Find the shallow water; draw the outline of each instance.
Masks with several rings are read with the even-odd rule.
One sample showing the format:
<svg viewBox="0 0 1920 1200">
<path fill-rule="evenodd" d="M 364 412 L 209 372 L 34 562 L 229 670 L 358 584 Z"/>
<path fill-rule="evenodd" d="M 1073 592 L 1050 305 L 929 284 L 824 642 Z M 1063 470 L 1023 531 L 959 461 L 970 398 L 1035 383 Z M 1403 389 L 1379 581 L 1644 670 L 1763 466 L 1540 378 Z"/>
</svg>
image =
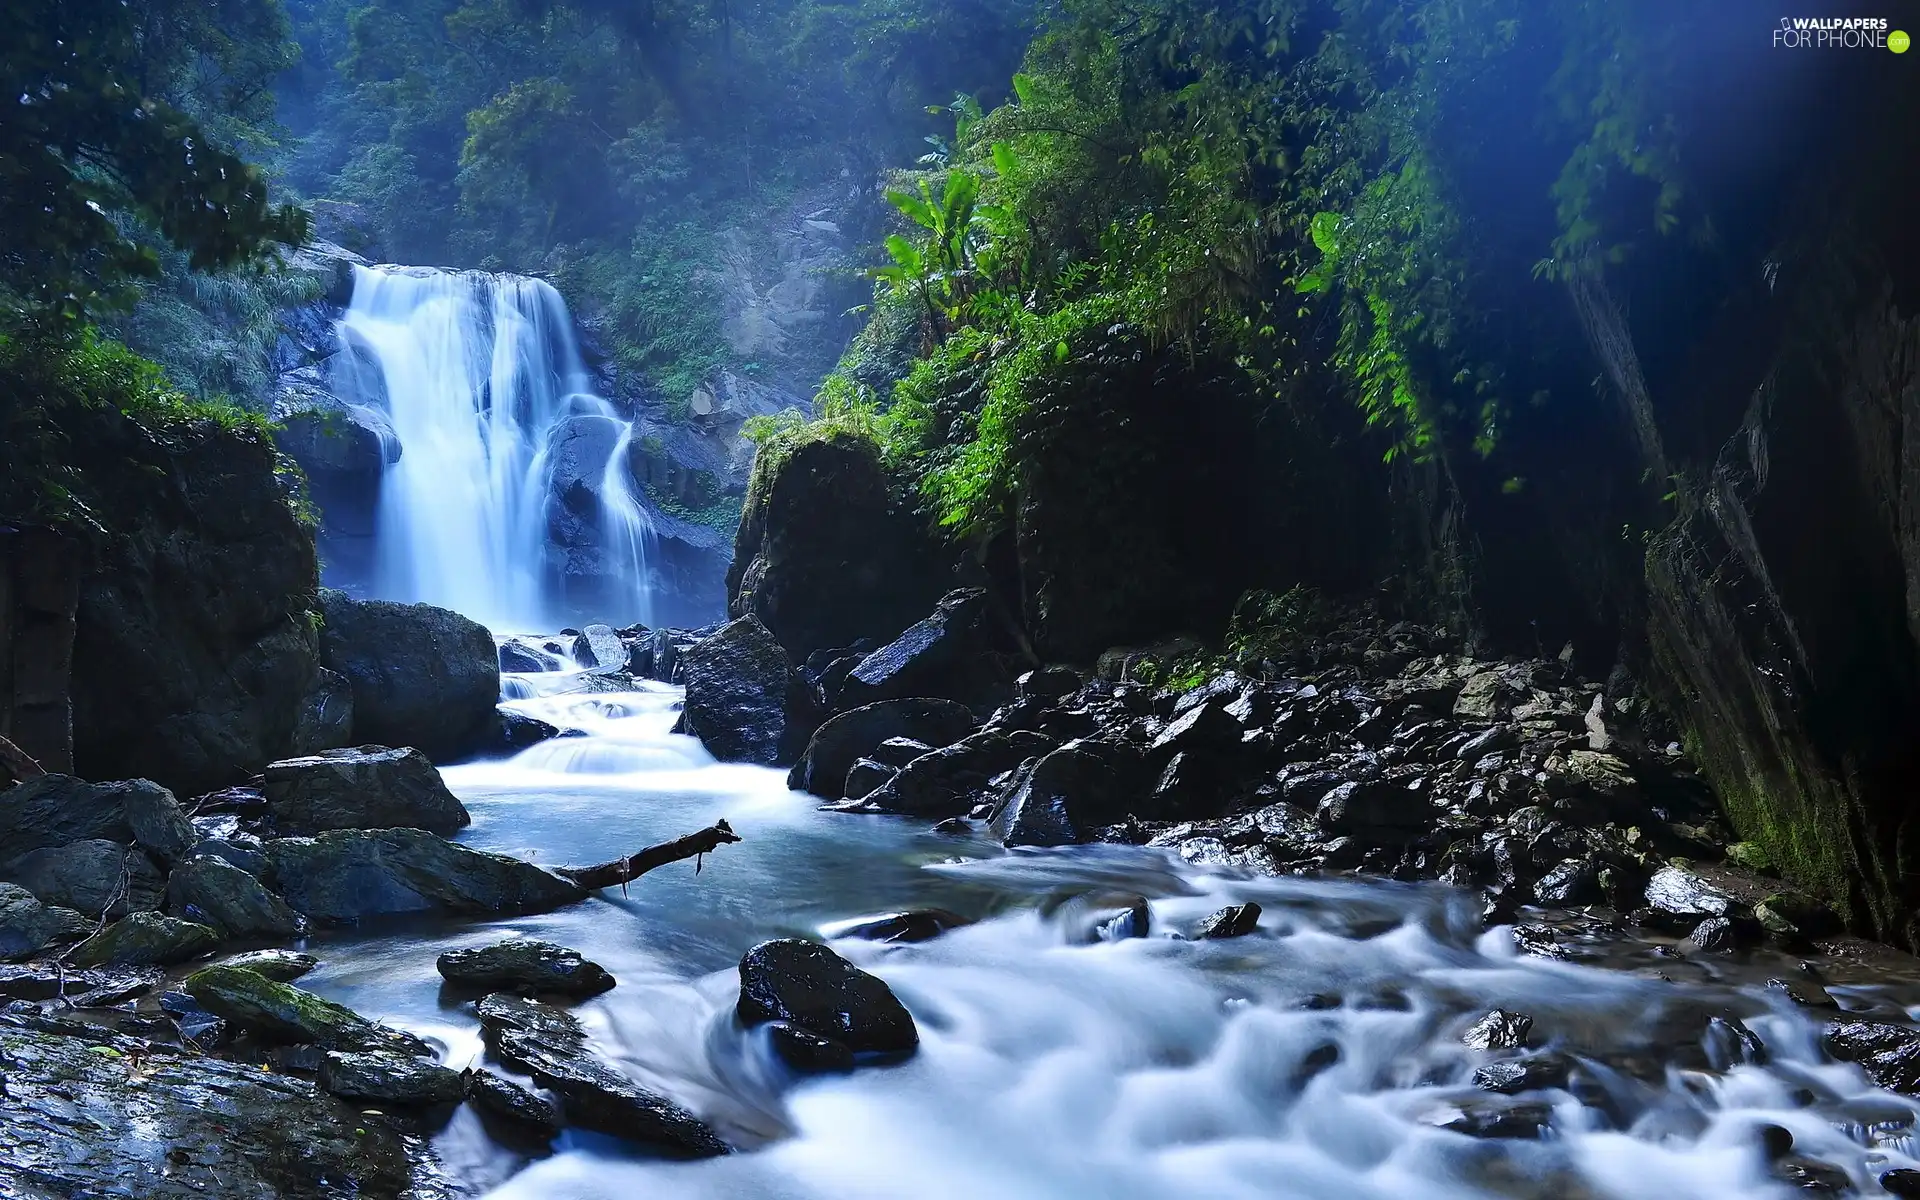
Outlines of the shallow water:
<svg viewBox="0 0 1920 1200">
<path fill-rule="evenodd" d="M 325 965 L 302 982 L 363 1012 L 438 1040 L 456 1067 L 482 1056 L 472 1006 L 440 996 L 437 953 L 518 933 L 572 945 L 611 970 L 620 985 L 577 1009 L 599 1049 L 642 1081 L 700 1113 L 745 1153 L 703 1163 L 662 1162 L 616 1140 L 572 1132 L 537 1161 L 490 1141 L 464 1110 L 435 1142 L 450 1167 L 479 1191 L 508 1200 L 594 1200 L 644 1196 L 704 1198 L 1385 1197 L 1713 1198 L 1793 1194 L 1770 1176 L 1754 1128 L 1772 1122 L 1793 1131 L 1797 1151 L 1843 1167 L 1868 1195 L 1888 1167 L 1913 1165 L 1914 1102 L 1874 1089 L 1858 1068 L 1821 1061 L 1815 1024 L 1775 989 L 1707 980 L 1707 969 L 1614 970 L 1516 955 L 1509 930 L 1482 931 L 1472 899 L 1442 886 L 1244 876 L 1150 849 L 1102 846 L 1009 853 L 988 840 L 932 834 L 921 821 L 822 813 L 773 770 L 715 763 L 693 739 L 671 735 L 677 689 L 592 695 L 580 676 L 558 673 L 510 680 L 511 707 L 587 734 L 545 742 L 509 761 L 454 766 L 445 775 L 475 816 L 464 842 L 553 864 L 604 861 L 727 818 L 744 840 L 694 864 L 675 863 L 590 903 L 545 916 L 486 924 L 412 925 L 314 939 Z M 836 1077 L 799 1079 L 732 1018 L 740 953 L 769 936 L 823 936 L 850 919 L 929 906 L 981 919 L 917 946 L 836 939 L 836 950 L 887 980 L 917 1018 L 923 1045 L 908 1063 Z M 1499 1101 L 1471 1084 L 1484 1056 L 1460 1044 L 1463 1030 L 1494 1005 L 1534 1016 L 1533 1046 L 1581 1055 L 1588 1084 L 1526 1096 L 1552 1108 L 1546 1137 L 1483 1141 L 1437 1127 L 1467 1105 Z M 1265 910 L 1254 936 L 1202 943 L 1173 937 L 1223 905 L 1254 900 Z M 1096 930 L 1137 894 L 1150 901 L 1152 937 L 1104 942 Z M 1708 1032 L 1711 1017 L 1740 1020 L 1764 1042 L 1764 1065 L 1724 1026 Z M 1892 989 L 1834 988 L 1849 1007 L 1889 1007 Z"/>
</svg>

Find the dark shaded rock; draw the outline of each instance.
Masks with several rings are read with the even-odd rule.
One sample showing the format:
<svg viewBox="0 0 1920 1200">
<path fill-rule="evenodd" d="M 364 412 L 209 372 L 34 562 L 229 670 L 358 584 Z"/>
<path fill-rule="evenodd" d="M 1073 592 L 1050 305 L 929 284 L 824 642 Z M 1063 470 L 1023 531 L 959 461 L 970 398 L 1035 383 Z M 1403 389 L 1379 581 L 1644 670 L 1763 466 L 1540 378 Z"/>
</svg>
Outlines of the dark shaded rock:
<svg viewBox="0 0 1920 1200">
<path fill-rule="evenodd" d="M 298 714 L 290 751 L 295 754 L 304 754 L 350 744 L 353 739 L 353 705 L 351 684 L 345 677 L 322 667 L 317 673 L 315 681 L 303 700 Z"/>
<path fill-rule="evenodd" d="M 319 643 L 325 667 L 347 678 L 353 694 L 353 736 L 358 741 L 392 747 L 414 747 L 436 761 L 458 756 L 483 746 L 493 728 L 495 707 L 500 695 L 499 661 L 492 635 L 482 626 L 458 614 L 428 605 L 355 600 L 341 592 L 326 590 L 319 593 L 324 623 Z"/>
<path fill-rule="evenodd" d="M 560 728 L 543 720 L 512 711 L 500 711 L 498 715 L 497 731 L 488 749 L 496 753 L 514 754 L 536 744 L 563 735 Z"/>
<path fill-rule="evenodd" d="M 1150 752 L 1162 763 L 1180 751 L 1209 755 L 1231 754 L 1239 748 L 1243 730 L 1241 725 L 1225 712 L 1225 700 L 1216 697 L 1187 708 L 1168 723 L 1151 744 Z"/>
<path fill-rule="evenodd" d="M 945 748 L 910 738 L 897 737 L 884 740 L 870 755 L 870 760 L 896 769 L 904 767 L 915 760 L 938 749 Z"/>
<path fill-rule="evenodd" d="M 1495 1008 L 1478 1020 L 1462 1037 L 1462 1042 L 1471 1049 L 1486 1050 L 1519 1048 L 1526 1046 L 1533 1026 L 1533 1019 L 1525 1014 Z"/>
<path fill-rule="evenodd" d="M 465 1097 L 466 1085 L 461 1073 L 427 1059 L 387 1052 L 346 1052 L 329 1050 L 322 1056 L 317 1073 L 320 1087 L 332 1094 L 347 1100 L 404 1105 L 424 1105 L 456 1102 Z"/>
<path fill-rule="evenodd" d="M 1754 906 L 1754 916 L 1770 935 L 1791 940 L 1803 940 L 1828 936 L 1839 930 L 1839 923 L 1831 908 L 1817 899 L 1794 891 L 1772 894 Z"/>
<path fill-rule="evenodd" d="M 1567 859 L 1558 864 L 1534 884 L 1534 895 L 1539 904 L 1566 907 L 1590 904 L 1600 901 L 1599 867 L 1590 859 Z"/>
<path fill-rule="evenodd" d="M 1698 923 L 1685 940 L 1695 949 L 1702 952 L 1730 952 L 1738 946 L 1738 940 L 1733 923 L 1725 917 L 1711 917 Z"/>
<path fill-rule="evenodd" d="M 844 788 L 844 798 L 851 800 L 864 799 L 896 776 L 900 768 L 864 758 L 856 761 L 848 771 Z"/>
<path fill-rule="evenodd" d="M 1549 1104 L 1526 1102 L 1503 1102 L 1499 1103 L 1473 1103 L 1464 1106 L 1448 1119 L 1440 1123 L 1441 1128 L 1471 1137 L 1487 1139 L 1531 1139 L 1541 1137 L 1551 1125 L 1552 1109 Z"/>
<path fill-rule="evenodd" d="M 1020 699 L 1058 700 L 1075 692 L 1083 685 L 1084 679 L 1080 672 L 1071 667 L 1059 665 L 1038 668 L 1024 673 L 1016 681 L 1016 694 Z"/>
<path fill-rule="evenodd" d="M 1193 936 L 1197 939 L 1224 939 L 1241 937 L 1251 933 L 1257 928 L 1262 909 L 1257 903 L 1249 902 L 1224 908 L 1202 921 L 1195 929 Z"/>
<path fill-rule="evenodd" d="M 266 843 L 263 839 L 247 833 L 234 832 L 222 837 L 203 840 L 194 847 L 194 858 L 217 858 L 256 876 L 266 872 L 269 866 Z"/>
<path fill-rule="evenodd" d="M 1856 1191 L 1845 1169 L 1830 1163 L 1800 1155 L 1793 1155 L 1781 1159 L 1772 1165 L 1772 1174 L 1794 1189 L 1831 1194 L 1848 1193 Z"/>
<path fill-rule="evenodd" d="M 15 1018 L 0 1017 L 0 1060 L 8 1063 L 8 1119 L 0 1124 L 0 1177 L 25 1187 L 24 1197 L 140 1196 L 145 1200 L 183 1200 L 207 1197 L 273 1197 L 279 1200 L 326 1200 L 345 1195 L 371 1200 L 422 1196 L 436 1174 L 424 1148 L 320 1092 L 312 1083 L 252 1067 L 100 1033 L 53 1035 L 22 1027 Z M 102 1136 L 107 1131 L 140 1130 L 140 1135 Z"/>
<path fill-rule="evenodd" d="M 288 937 L 304 930 L 301 920 L 284 901 L 265 888 L 255 876 L 221 858 L 205 856 L 193 858 L 175 869 L 167 881 L 167 910 L 174 915 L 211 926 L 226 937 Z"/>
<path fill-rule="evenodd" d="M 838 936 L 885 942 L 913 943 L 929 940 L 951 929 L 973 924 L 970 919 L 942 909 L 926 909 L 896 913 L 862 922 L 838 931 Z"/>
<path fill-rule="evenodd" d="M 685 649 L 679 667 L 687 688 L 681 730 L 700 739 L 718 760 L 768 765 L 795 761 L 814 729 L 815 712 L 806 687 L 773 634 L 754 616 L 733 621 Z M 844 769 L 833 787 L 844 781 Z"/>
<path fill-rule="evenodd" d="M 504 673 L 543 673 L 559 669 L 560 661 L 544 652 L 509 640 L 498 646 L 499 669 Z"/>
<path fill-rule="evenodd" d="M 943 597 L 929 615 L 906 629 L 892 642 L 866 655 L 842 683 L 837 699 L 842 706 L 864 705 L 887 699 L 911 696 L 943 696 L 977 703 L 992 692 L 991 640 L 987 631 L 988 597 L 982 588 L 956 589 Z"/>
<path fill-rule="evenodd" d="M 1094 934 L 1100 941 L 1115 941 L 1146 937 L 1151 931 L 1151 911 L 1147 901 L 1136 896 L 1122 912 L 1096 925 Z"/>
<path fill-rule="evenodd" d="M 552 994 L 581 998 L 600 994 L 615 987 L 615 980 L 604 968 L 570 949 L 536 939 L 511 939 L 489 946 L 451 951 L 438 956 L 437 970 L 450 983 L 477 990 L 510 992 L 521 995 Z"/>
<path fill-rule="evenodd" d="M 1905 1168 L 1899 1168 L 1880 1175 L 1878 1183 L 1890 1195 L 1903 1198 L 1920 1197 L 1920 1170 Z"/>
<path fill-rule="evenodd" d="M 1830 1021 L 1823 1030 L 1824 1047 L 1834 1058 L 1860 1065 L 1877 1085 L 1891 1091 L 1908 1094 L 1920 1091 L 1920 1030 L 1911 1026 L 1856 1019 Z"/>
<path fill-rule="evenodd" d="M 94 924 L 75 910 L 44 905 L 26 889 L 12 883 L 0 883 L 0 962 L 29 957 L 60 944 L 76 941 L 92 931 Z"/>
<path fill-rule="evenodd" d="M 517 1083 L 486 1070 L 470 1069 L 464 1075 L 467 1100 L 485 1116 L 505 1121 L 517 1130 L 547 1140 L 558 1135 L 562 1125 L 562 1115 L 558 1105 Z"/>
<path fill-rule="evenodd" d="M 755 615 L 801 660 L 819 649 L 847 646 L 864 636 L 889 636 L 923 616 L 945 589 L 942 558 L 910 504 L 897 497 L 871 441 L 838 433 L 755 461 L 727 580 L 729 616 Z"/>
<path fill-rule="evenodd" d="M 71 686 L 76 771 L 92 779 L 146 776 L 184 795 L 202 792 L 256 772 L 265 762 L 295 752 L 305 701 L 319 683 L 320 660 L 310 616 L 318 571 L 312 536 L 293 509 L 274 446 L 264 434 L 207 421 L 168 424 L 164 432 L 105 407 L 84 417 L 69 412 L 61 428 L 94 492 L 88 508 L 112 533 L 81 582 L 73 647 Z"/>
<path fill-rule="evenodd" d="M 1320 800 L 1315 816 L 1322 828 L 1330 833 L 1375 839 L 1404 839 L 1422 832 L 1433 823 L 1434 809 L 1427 794 L 1387 780 L 1348 782 L 1336 786 Z"/>
<path fill-rule="evenodd" d="M 810 1073 L 846 1072 L 855 1068 L 856 1060 L 853 1052 L 844 1044 L 783 1022 L 774 1022 L 767 1026 L 769 1041 L 776 1054 L 793 1069 Z"/>
<path fill-rule="evenodd" d="M 138 844 L 162 864 L 180 860 L 201 837 L 169 790 L 146 780 L 91 784 L 70 775 L 44 775 L 0 792 L 0 855 L 17 856 L 36 850 L 81 841 L 103 840 Z"/>
<path fill-rule="evenodd" d="M 33 851 L 0 867 L 0 875 L 26 888 L 45 904 L 72 909 L 88 915 L 120 916 L 131 911 L 149 911 L 159 909 L 165 878 L 147 855 L 137 848 L 101 839 L 92 839 Z"/>
<path fill-rule="evenodd" d="M 286 902 L 295 910 L 316 921 L 345 922 L 390 914 L 436 912 L 475 915 L 519 915 L 548 911 L 583 899 L 587 893 L 572 882 L 519 859 L 472 850 L 418 829 L 341 830 L 310 838 L 280 838 L 269 845 L 273 876 Z"/>
<path fill-rule="evenodd" d="M 42 1001 L 64 997 L 74 1004 L 117 1004 L 144 995 L 160 981 L 160 972 L 151 968 L 121 968 L 105 970 L 71 968 L 58 963 L 48 962 L 0 967 L 0 998 L 24 1001 Z"/>
<path fill-rule="evenodd" d="M 282 834 L 308 834 L 340 829 L 420 828 L 446 837 L 469 825 L 472 817 L 446 787 L 432 763 L 418 749 L 365 745 L 272 763 L 266 768 L 264 791 L 274 824 Z"/>
<path fill-rule="evenodd" d="M 80 945 L 72 954 L 71 961 L 81 967 L 108 966 L 164 966 L 185 962 L 210 952 L 220 941 L 220 933 L 211 927 L 150 912 L 134 912 L 111 923 L 98 935 Z"/>
<path fill-rule="evenodd" d="M 1077 844 L 1095 828 L 1115 822 L 1138 807 L 1145 794 L 1144 765 L 1135 751 L 1113 744 L 1081 740 L 1070 742 L 1045 755 L 992 815 L 992 832 L 1008 846 L 1052 846 Z"/>
<path fill-rule="evenodd" d="M 1781 992 L 1792 1002 L 1803 1007 L 1827 1009 L 1839 1009 L 1839 1003 L 1815 980 L 1807 978 L 1797 982 L 1790 982 L 1772 977 L 1767 984 L 1769 989 Z"/>
<path fill-rule="evenodd" d="M 814 1035 L 840 1042 L 854 1053 L 909 1054 L 919 1043 L 912 1017 L 884 981 L 857 968 L 823 945 L 795 939 L 767 941 L 749 951 L 740 962 L 741 993 L 737 1008 L 740 1019 L 749 1026 L 780 1020 Z"/>
<path fill-rule="evenodd" d="M 192 973 L 182 982 L 185 989 L 204 1009 L 233 1023 L 278 1041 L 315 1044 L 327 1049 L 392 1052 L 407 1056 L 432 1057 L 432 1048 L 414 1036 L 371 1022 L 339 1004 L 245 968 L 219 963 Z"/>
<path fill-rule="evenodd" d="M 1726 915 L 1733 904 L 1729 897 L 1697 876 L 1681 868 L 1668 866 L 1656 871 L 1646 886 L 1645 897 L 1648 903 L 1657 910 L 1671 914 L 1709 917 Z"/>
<path fill-rule="evenodd" d="M 909 738 L 935 748 L 947 746 L 967 735 L 977 723 L 971 710 L 956 701 L 931 698 L 900 698 L 851 709 L 831 717 L 812 734 L 804 752 L 789 773 L 788 787 L 832 799 L 840 797 L 849 770 L 857 759 L 875 757 L 875 749 L 890 739 Z"/>
<path fill-rule="evenodd" d="M 869 803 L 882 811 L 933 817 L 961 816 L 969 811 L 976 798 L 994 777 L 1017 766 L 1023 761 L 1046 754 L 1055 744 L 1044 735 L 1026 731 L 1005 732 L 985 730 L 966 736 L 954 744 L 914 759 L 868 797 Z"/>
<path fill-rule="evenodd" d="M 1541 1089 L 1566 1087 L 1573 1063 L 1563 1055 L 1539 1054 L 1495 1062 L 1475 1070 L 1474 1083 L 1485 1090 L 1511 1095 Z"/>
<path fill-rule="evenodd" d="M 236 955 L 222 961 L 222 965 L 251 970 L 273 981 L 287 983 L 306 974 L 319 965 L 319 959 L 311 954 L 282 949 L 266 949 Z"/>
<path fill-rule="evenodd" d="M 507 1065 L 530 1074 L 541 1086 L 558 1095 L 567 1118 L 575 1126 L 650 1145 L 682 1157 L 710 1157 L 727 1153 L 728 1148 L 708 1125 L 669 1099 L 639 1085 L 591 1054 L 578 1021 L 564 1010 L 535 1001 L 495 994 L 480 1001 L 477 1010 L 488 1049 Z"/>
</svg>

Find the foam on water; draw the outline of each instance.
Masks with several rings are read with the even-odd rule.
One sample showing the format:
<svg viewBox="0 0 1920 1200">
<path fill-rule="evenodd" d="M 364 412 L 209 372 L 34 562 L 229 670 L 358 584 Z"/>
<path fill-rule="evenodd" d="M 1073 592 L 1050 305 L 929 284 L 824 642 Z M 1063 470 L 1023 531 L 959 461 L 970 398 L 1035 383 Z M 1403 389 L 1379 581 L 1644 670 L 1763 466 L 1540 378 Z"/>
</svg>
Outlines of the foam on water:
<svg viewBox="0 0 1920 1200">
<path fill-rule="evenodd" d="M 609 1139 L 569 1132 L 553 1156 L 527 1164 L 487 1143 L 467 1117 L 440 1136 L 442 1151 L 503 1200 L 1015 1198 L 1299 1197 L 1303 1200 L 1501 1197 L 1655 1197 L 1672 1200 L 1792 1194 L 1769 1174 L 1754 1127 L 1773 1122 L 1793 1131 L 1798 1151 L 1844 1167 L 1866 1193 L 1883 1170 L 1912 1163 L 1913 1102 L 1873 1088 L 1858 1069 L 1821 1058 L 1816 1026 L 1776 992 L 1692 984 L 1518 955 L 1507 930 L 1484 931 L 1467 896 L 1435 885 L 1243 876 L 1142 848 L 1092 847 L 1006 853 L 981 839 L 932 836 L 921 822 L 820 813 L 768 769 L 717 765 L 695 741 L 671 734 L 677 690 L 577 694 L 554 672 L 509 706 L 578 731 L 503 762 L 452 768 L 447 779 L 475 811 L 474 844 L 565 862 L 613 857 L 727 814 L 746 840 L 712 855 L 699 875 L 677 863 L 587 906 L 503 926 L 576 946 L 614 970 L 620 986 L 578 1009 L 599 1049 L 641 1081 L 693 1107 L 746 1152 L 702 1163 L 663 1162 Z M 923 1044 L 910 1061 L 826 1078 L 798 1078 L 732 1016 L 738 953 L 755 942 L 914 905 L 948 907 L 983 919 L 916 946 L 837 939 L 835 949 L 887 980 L 914 1014 Z M 310 981 L 358 1008 L 440 1038 L 463 1067 L 475 1054 L 471 1013 L 438 1000 L 432 952 L 500 937 L 500 925 L 407 942 L 389 936 L 339 944 Z M 1465 1107 L 1506 1102 L 1472 1086 L 1472 1070 L 1489 1059 L 1460 1043 L 1464 1028 L 1495 1005 L 1535 1017 L 1535 1047 L 1578 1056 L 1590 1083 L 1526 1096 L 1551 1110 L 1546 1137 L 1478 1140 L 1437 1127 Z M 1174 938 L 1223 904 L 1261 903 L 1260 930 L 1229 942 Z M 1103 942 L 1095 929 L 1136 894 L 1149 900 L 1153 937 Z M 1765 1043 L 1764 1062 L 1746 1049 L 1718 1019 L 1742 1022 Z"/>
</svg>

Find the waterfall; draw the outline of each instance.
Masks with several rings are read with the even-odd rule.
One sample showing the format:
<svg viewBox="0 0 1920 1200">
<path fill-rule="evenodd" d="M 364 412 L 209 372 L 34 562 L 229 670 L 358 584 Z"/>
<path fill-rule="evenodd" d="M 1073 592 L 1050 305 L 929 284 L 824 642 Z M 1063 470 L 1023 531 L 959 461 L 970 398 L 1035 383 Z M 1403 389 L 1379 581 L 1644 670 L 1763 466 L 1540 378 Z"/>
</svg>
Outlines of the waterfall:
<svg viewBox="0 0 1920 1200">
<path fill-rule="evenodd" d="M 340 321 L 334 385 L 342 401 L 384 409 L 402 449 L 382 480 L 371 591 L 378 598 L 433 603 L 502 629 L 536 628 L 566 622 L 574 585 L 594 586 L 595 620 L 652 622 L 647 568 L 656 546 L 652 521 L 630 485 L 625 460 L 634 429 L 593 391 L 563 299 L 544 281 L 517 276 L 393 267 L 356 267 L 350 305 Z M 579 526 L 570 557 L 555 546 L 554 527 L 571 521 Z"/>
</svg>

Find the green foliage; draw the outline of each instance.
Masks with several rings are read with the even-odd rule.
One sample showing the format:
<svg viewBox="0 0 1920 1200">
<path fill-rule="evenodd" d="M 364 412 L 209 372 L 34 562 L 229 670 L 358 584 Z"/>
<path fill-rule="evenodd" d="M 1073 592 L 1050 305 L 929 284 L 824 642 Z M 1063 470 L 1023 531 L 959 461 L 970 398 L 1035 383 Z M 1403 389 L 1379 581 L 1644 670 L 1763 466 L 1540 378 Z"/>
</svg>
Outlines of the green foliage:
<svg viewBox="0 0 1920 1200">
<path fill-rule="evenodd" d="M 10 0 L 0 14 L 9 33 L 0 49 L 0 83 L 10 110 L 0 129 L 0 288 L 12 308 L 79 317 L 131 278 L 152 277 L 160 267 L 156 251 L 122 223 L 127 217 L 183 251 L 194 270 L 231 269 L 253 260 L 274 242 L 297 243 L 306 236 L 306 217 L 298 208 L 270 203 L 265 177 L 218 142 L 184 105 L 219 109 L 228 117 L 213 126 L 230 134 L 246 127 L 242 90 L 274 65 L 247 58 L 249 23 L 273 30 L 280 10 L 268 0 L 210 5 L 171 0 L 132 4 L 107 0 Z"/>
</svg>

